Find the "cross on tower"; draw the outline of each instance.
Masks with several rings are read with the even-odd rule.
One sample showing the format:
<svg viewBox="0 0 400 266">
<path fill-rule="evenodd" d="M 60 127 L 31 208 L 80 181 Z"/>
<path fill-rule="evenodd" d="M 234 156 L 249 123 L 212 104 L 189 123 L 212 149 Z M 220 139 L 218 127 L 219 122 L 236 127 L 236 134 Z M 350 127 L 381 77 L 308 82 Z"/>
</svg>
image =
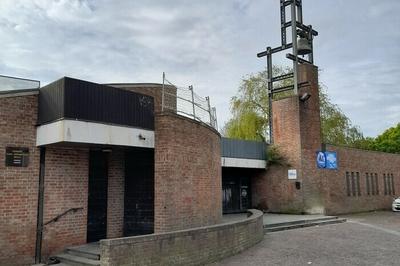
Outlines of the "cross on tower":
<svg viewBox="0 0 400 266">
<path fill-rule="evenodd" d="M 302 3 L 302 0 L 280 0 L 281 26 L 281 46 L 275 48 L 267 47 L 265 51 L 257 54 L 257 57 L 267 57 L 268 92 L 269 98 L 269 127 L 270 143 L 273 143 L 272 124 L 272 104 L 273 94 L 286 91 L 293 90 L 295 95 L 298 95 L 298 88 L 303 85 L 298 83 L 298 64 L 314 64 L 313 51 L 313 38 L 318 35 L 318 32 L 313 29 L 311 25 L 307 26 L 303 24 Z M 275 77 L 272 76 L 272 54 L 280 52 L 292 48 L 292 53 L 285 54 L 287 58 L 293 61 L 293 73 L 291 73 Z M 293 85 L 276 88 L 273 87 L 273 83 L 283 80 L 293 78 Z M 291 27 L 292 39 L 292 43 L 287 43 L 287 28 Z M 286 22 L 286 12 L 289 6 L 290 8 L 290 14 L 291 20 Z M 308 60 L 303 59 L 298 57 L 298 55 L 308 55 Z"/>
</svg>

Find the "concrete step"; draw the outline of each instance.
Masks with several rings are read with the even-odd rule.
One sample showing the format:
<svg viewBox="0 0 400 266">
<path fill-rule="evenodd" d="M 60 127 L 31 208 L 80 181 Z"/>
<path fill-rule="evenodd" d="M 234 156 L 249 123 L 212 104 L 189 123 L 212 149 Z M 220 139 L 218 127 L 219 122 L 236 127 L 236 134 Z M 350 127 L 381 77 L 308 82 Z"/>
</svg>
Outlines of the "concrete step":
<svg viewBox="0 0 400 266">
<path fill-rule="evenodd" d="M 66 253 L 76 256 L 83 257 L 94 260 L 100 260 L 100 251 L 99 249 L 95 250 L 96 249 L 90 249 L 78 247 L 70 247 L 65 250 L 65 254 Z"/>
<path fill-rule="evenodd" d="M 344 219 L 335 217 L 333 218 L 327 219 L 323 218 L 319 219 L 307 220 L 298 221 L 285 223 L 276 224 L 267 226 L 264 226 L 264 233 L 274 232 L 288 230 L 307 227 L 318 226 L 333 224 L 341 223 L 346 222 L 346 219 Z"/>
<path fill-rule="evenodd" d="M 334 219 L 338 219 L 338 217 L 336 216 L 329 216 L 325 217 L 316 218 L 308 219 L 301 219 L 292 221 L 276 223 L 272 224 L 266 224 L 265 223 L 264 228 L 267 228 L 279 226 L 283 226 L 292 225 L 301 224 L 313 222 L 317 222 L 326 221 Z"/>
<path fill-rule="evenodd" d="M 95 266 L 100 265 L 100 260 L 95 260 L 84 257 L 74 255 L 67 253 L 62 253 L 55 256 L 54 257 L 58 259 L 61 263 L 71 266 Z M 59 265 L 61 264 L 57 264 L 55 265 Z"/>
</svg>

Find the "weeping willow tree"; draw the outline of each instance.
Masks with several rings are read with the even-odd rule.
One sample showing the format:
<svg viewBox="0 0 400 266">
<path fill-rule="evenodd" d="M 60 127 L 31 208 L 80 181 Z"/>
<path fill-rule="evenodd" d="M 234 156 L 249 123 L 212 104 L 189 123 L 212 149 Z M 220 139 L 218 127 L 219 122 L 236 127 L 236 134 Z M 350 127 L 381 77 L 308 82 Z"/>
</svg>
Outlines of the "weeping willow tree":
<svg viewBox="0 0 400 266">
<path fill-rule="evenodd" d="M 267 84 L 267 72 L 263 71 L 258 73 L 250 75 L 242 79 L 237 95 L 231 98 L 231 105 L 232 117 L 224 126 L 223 133 L 226 137 L 248 140 L 259 140 L 264 141 L 268 140 L 269 130 L 268 124 L 269 124 L 268 114 L 269 106 Z M 365 140 L 359 128 L 353 125 L 351 121 L 342 111 L 337 105 L 333 104 L 328 96 L 324 87 L 320 86 L 321 123 L 323 138 L 323 142 L 331 144 L 365 148 Z M 291 68 L 284 68 L 273 66 L 273 76 L 283 75 L 291 72 Z M 294 82 L 288 79 L 278 84 L 274 84 L 278 87 L 289 85 Z M 292 94 L 291 92 L 286 92 L 275 95 L 274 99 L 286 97 Z"/>
</svg>

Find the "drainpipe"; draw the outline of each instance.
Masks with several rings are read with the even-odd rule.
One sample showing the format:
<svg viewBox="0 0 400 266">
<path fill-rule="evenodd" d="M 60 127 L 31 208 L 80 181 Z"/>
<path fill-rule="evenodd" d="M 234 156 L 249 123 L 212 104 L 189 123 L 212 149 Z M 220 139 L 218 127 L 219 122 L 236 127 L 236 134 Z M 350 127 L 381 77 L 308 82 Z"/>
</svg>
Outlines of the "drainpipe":
<svg viewBox="0 0 400 266">
<path fill-rule="evenodd" d="M 37 221 L 36 239 L 35 256 L 35 263 L 38 264 L 41 262 L 42 236 L 43 236 L 43 221 L 44 199 L 44 188 L 45 166 L 45 160 L 46 148 L 44 147 L 40 147 L 40 158 L 39 179 L 38 198 Z"/>
</svg>

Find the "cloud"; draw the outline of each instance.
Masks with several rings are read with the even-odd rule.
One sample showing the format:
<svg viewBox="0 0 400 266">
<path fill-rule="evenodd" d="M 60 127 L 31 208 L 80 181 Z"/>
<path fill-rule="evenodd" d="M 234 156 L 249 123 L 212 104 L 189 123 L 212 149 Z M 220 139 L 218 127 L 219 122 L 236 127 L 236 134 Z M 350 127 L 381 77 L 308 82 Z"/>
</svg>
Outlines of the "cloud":
<svg viewBox="0 0 400 266">
<path fill-rule="evenodd" d="M 140 1 L 80 0 L 0 0 L 0 34 L 2 38 L 0 45 L 0 74 L 19 76 L 41 80 L 43 85 L 66 75 L 98 82 L 161 82 L 162 72 L 166 72 L 169 79 L 181 86 L 193 85 L 197 93 L 204 96 L 210 95 L 212 103 L 216 105 L 220 127 L 229 119 L 229 100 L 236 92 L 242 77 L 248 74 L 263 70 L 266 60 L 256 58 L 256 54 L 268 46 L 279 46 L 280 37 L 279 16 L 279 2 L 270 0 L 196 1 L 173 0 L 167 1 L 158 0 Z M 378 1 L 368 0 L 361 6 L 353 1 L 314 1 L 303 1 L 305 23 L 312 24 L 320 33 L 315 44 L 317 64 L 324 70 L 320 78 L 327 86 L 331 97 L 367 135 L 374 135 L 400 119 L 393 112 L 398 110 L 399 95 L 397 91 L 400 50 L 399 19 L 396 12 L 400 6 L 397 0 Z M 276 63 L 284 62 L 277 57 Z"/>
</svg>

